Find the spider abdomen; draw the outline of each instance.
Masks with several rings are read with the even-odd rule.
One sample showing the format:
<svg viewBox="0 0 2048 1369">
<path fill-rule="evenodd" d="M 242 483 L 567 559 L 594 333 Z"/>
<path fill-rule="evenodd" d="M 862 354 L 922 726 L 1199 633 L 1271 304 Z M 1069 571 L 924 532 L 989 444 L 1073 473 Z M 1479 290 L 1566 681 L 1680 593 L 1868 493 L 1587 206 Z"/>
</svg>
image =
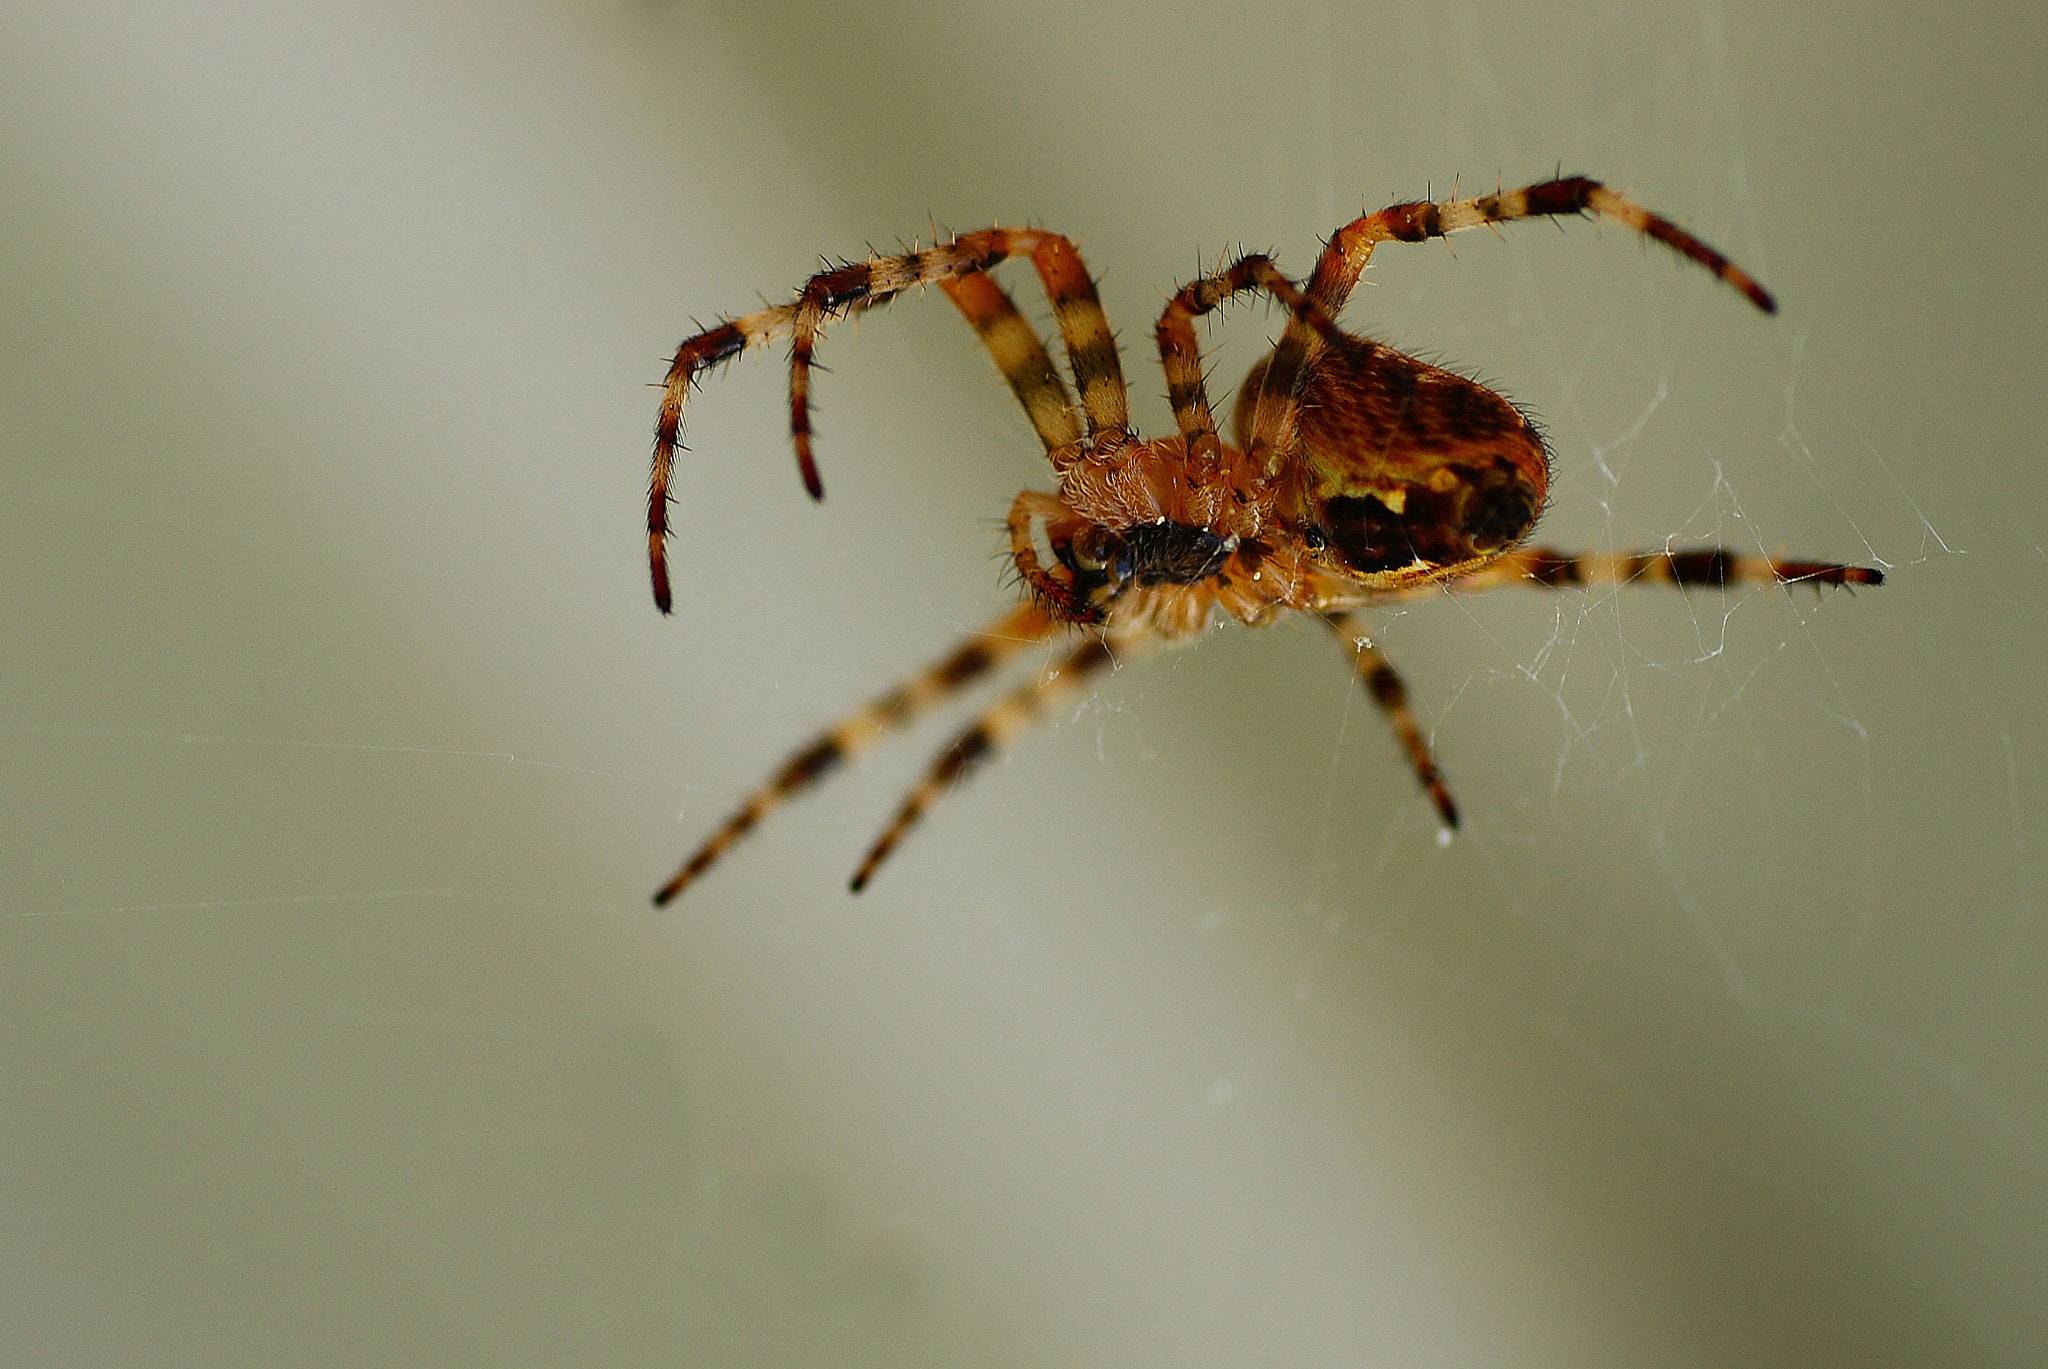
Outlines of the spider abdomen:
<svg viewBox="0 0 2048 1369">
<path fill-rule="evenodd" d="M 1506 552 L 1528 535 L 1542 510 L 1548 479 L 1549 459 L 1540 431 L 1511 402 L 1479 383 L 1369 340 L 1352 337 L 1317 354 L 1303 385 L 1298 424 L 1303 515 L 1324 529 L 1333 548 L 1351 571 L 1365 576 L 1423 565 L 1433 568 L 1468 564 Z"/>
</svg>

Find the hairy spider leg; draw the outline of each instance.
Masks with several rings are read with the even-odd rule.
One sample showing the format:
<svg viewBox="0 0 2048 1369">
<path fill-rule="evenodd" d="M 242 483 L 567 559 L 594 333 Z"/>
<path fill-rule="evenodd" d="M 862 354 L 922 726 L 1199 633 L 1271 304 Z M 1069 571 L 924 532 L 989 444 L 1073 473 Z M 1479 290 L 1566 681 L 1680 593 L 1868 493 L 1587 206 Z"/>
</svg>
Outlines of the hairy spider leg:
<svg viewBox="0 0 2048 1369">
<path fill-rule="evenodd" d="M 1117 662 L 1108 643 L 1098 635 L 1091 635 L 1036 679 L 997 702 L 938 756 L 925 777 L 910 793 L 850 879 L 849 890 L 858 894 L 910 830 L 939 799 L 988 760 L 1010 748 L 1024 731 L 1084 692 L 1095 675 Z"/>
<path fill-rule="evenodd" d="M 985 271 L 984 266 L 1028 251 L 1046 292 L 1064 340 L 1091 440 L 1128 434 L 1128 399 L 1115 341 L 1092 280 L 1071 241 L 1061 235 L 1028 230 L 989 229 L 955 239 L 955 243 L 990 237 L 1003 251 L 984 264 L 928 271 L 919 263 L 929 252 L 858 262 L 813 277 L 800 296 L 792 346 L 790 400 L 792 437 L 807 489 L 815 499 L 823 496 L 812 454 L 809 415 L 809 378 L 816 338 L 826 319 L 864 310 L 914 284 L 944 281 L 954 275 Z"/>
<path fill-rule="evenodd" d="M 1566 553 L 1544 547 L 1523 547 L 1443 587 L 1457 591 L 1479 591 L 1507 584 L 1528 584 L 1549 588 L 1637 583 L 1658 584 L 1687 588 L 1750 585 L 1876 586 L 1885 581 L 1879 568 L 1822 562 L 1782 560 L 1733 553 L 1719 546 L 1620 553 Z"/>
<path fill-rule="evenodd" d="M 1062 236 L 1050 235 L 1031 254 L 1059 328 L 1094 452 L 1110 454 L 1129 438 L 1128 397 L 1115 336 L 1091 278 L 1072 241 Z"/>
<path fill-rule="evenodd" d="M 825 775 L 1005 663 L 1026 648 L 1051 636 L 1060 625 L 1033 600 L 1014 606 L 925 669 L 829 729 L 794 754 L 719 827 L 652 898 L 656 906 L 667 904 L 715 863 L 732 844 L 783 803 L 815 786 Z"/>
<path fill-rule="evenodd" d="M 1211 473 L 1220 465 L 1221 445 L 1208 396 L 1194 318 L 1209 313 L 1242 292 L 1261 291 L 1273 297 L 1310 328 L 1329 340 L 1342 341 L 1342 334 L 1329 311 L 1305 295 L 1263 254 L 1248 254 L 1208 276 L 1181 287 L 1164 308 L 1155 329 L 1157 345 L 1168 386 L 1168 399 L 1198 478 Z M 1250 451 L 1256 468 L 1270 475 L 1276 473 L 1292 436 L 1293 393 L 1282 390 L 1274 419 L 1261 427 Z"/>
<path fill-rule="evenodd" d="M 1383 653 L 1378 650 L 1352 613 L 1321 614 L 1324 622 L 1353 653 L 1356 676 L 1382 712 L 1409 759 L 1419 782 L 1435 804 L 1444 826 L 1454 830 L 1460 826 L 1459 813 L 1425 737 L 1410 706 L 1404 682 Z"/>
<path fill-rule="evenodd" d="M 1596 214 L 1615 219 L 1692 260 L 1746 296 L 1764 313 L 1775 313 L 1776 303 L 1763 287 L 1721 253 L 1641 205 L 1589 178 L 1574 176 L 1464 200 L 1398 203 L 1355 220 L 1334 233 L 1319 257 L 1306 292 L 1333 315 L 1340 310 L 1380 241 L 1419 242 L 1472 228 L 1533 217 Z"/>
<path fill-rule="evenodd" d="M 1882 585 L 1884 577 L 1880 569 L 1832 563 L 1784 560 L 1738 555 L 1716 547 L 1626 553 L 1566 554 L 1549 548 L 1525 547 L 1508 553 L 1469 575 L 1405 592 L 1410 595 L 1447 590 L 1477 592 L 1514 583 L 1550 588 L 1646 583 L 1686 588 L 1767 585 Z M 1382 710 L 1448 828 L 1459 826 L 1458 811 L 1408 702 L 1404 684 L 1384 655 L 1372 644 L 1354 612 L 1321 614 L 1326 624 L 1354 651 L 1358 679 Z"/>
<path fill-rule="evenodd" d="M 1297 392 L 1303 370 L 1313 363 L 1331 333 L 1327 321 L 1338 316 L 1379 242 L 1420 242 L 1477 227 L 1535 217 L 1598 214 L 1621 222 L 1705 268 L 1768 314 L 1777 311 L 1773 297 L 1757 281 L 1722 254 L 1664 218 L 1590 178 L 1575 176 L 1462 200 L 1400 203 L 1361 217 L 1339 229 L 1324 246 L 1304 294 L 1322 315 L 1298 305 L 1261 381 L 1260 401 L 1253 417 L 1251 443 L 1284 448 L 1295 415 L 1289 397 Z M 1263 402 L 1269 395 L 1281 401 L 1270 405 Z"/>
<path fill-rule="evenodd" d="M 940 283 L 987 269 L 1014 256 L 1031 256 L 1063 334 L 1090 436 L 1113 450 L 1128 440 L 1128 401 L 1114 339 L 1091 279 L 1070 239 L 1040 230 L 991 228 L 968 233 L 927 249 L 842 265 L 811 276 L 794 301 L 720 323 L 683 341 L 671 362 L 655 434 L 648 501 L 650 573 L 658 609 L 669 612 L 672 600 L 665 555 L 668 491 L 690 385 L 700 374 L 748 350 L 791 334 L 790 401 L 792 439 L 803 483 L 813 499 L 822 498 L 823 487 L 813 454 L 809 407 L 809 377 L 818 334 L 826 322 L 869 309 L 916 285 Z"/>
<path fill-rule="evenodd" d="M 941 282 L 940 286 L 975 330 L 998 369 L 1005 378 L 1049 454 L 1081 442 L 1082 430 L 1071 393 L 1060 375 L 1037 332 L 1021 315 L 1010 296 L 985 272 L 975 270 L 955 279 Z"/>
</svg>

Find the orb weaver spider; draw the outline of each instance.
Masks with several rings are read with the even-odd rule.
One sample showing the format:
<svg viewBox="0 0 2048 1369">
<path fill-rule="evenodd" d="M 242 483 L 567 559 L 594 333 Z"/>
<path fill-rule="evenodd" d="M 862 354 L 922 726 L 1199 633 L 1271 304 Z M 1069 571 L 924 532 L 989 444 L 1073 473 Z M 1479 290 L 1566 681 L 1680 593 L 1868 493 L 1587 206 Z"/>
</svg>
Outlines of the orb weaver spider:
<svg viewBox="0 0 2048 1369">
<path fill-rule="evenodd" d="M 1648 581 L 1683 587 L 1753 584 L 1879 585 L 1877 568 L 1741 556 L 1716 547 L 1586 556 L 1522 546 L 1544 507 L 1551 466 L 1543 436 L 1528 415 L 1484 385 L 1339 328 L 1336 319 L 1379 242 L 1415 242 L 1524 218 L 1590 214 L 1616 220 L 1698 264 L 1770 314 L 1772 295 L 1718 251 L 1601 183 L 1575 175 L 1476 198 L 1399 203 L 1349 222 L 1327 242 L 1304 288 L 1262 254 L 1246 255 L 1176 291 L 1155 325 L 1177 435 L 1146 440 L 1133 433 L 1117 345 L 1091 279 L 1070 239 L 1039 228 L 985 228 L 924 249 L 842 265 L 813 275 L 790 303 L 724 321 L 683 341 L 672 360 L 656 430 L 648 504 L 648 545 L 655 603 L 666 614 L 672 605 L 665 551 L 670 484 L 688 391 L 701 374 L 747 350 L 790 335 L 790 424 L 801 479 L 814 500 L 824 493 L 812 450 L 809 397 L 814 351 L 824 324 L 875 307 L 914 285 L 937 284 L 972 325 L 1028 416 L 1059 481 L 1056 493 L 1021 492 L 1007 517 L 1010 551 L 1026 596 L 947 654 L 799 749 L 710 836 L 653 898 L 667 904 L 776 807 L 1034 644 L 1067 632 L 1076 642 L 1033 679 L 996 702 L 942 752 L 867 853 L 849 883 L 856 893 L 938 798 L 1112 666 L 1153 647 L 1190 641 L 1221 611 L 1250 626 L 1268 622 L 1284 609 L 1317 616 L 1354 651 L 1356 675 L 1385 716 L 1449 833 L 1459 814 L 1395 671 L 1356 620 L 1361 607 L 1431 587 L 1560 586 Z M 1237 389 L 1231 443 L 1218 436 L 1193 321 L 1243 293 L 1264 293 L 1288 312 L 1284 334 Z M 1072 377 L 1071 391 L 1039 336 L 987 272 L 1014 257 L 1029 258 L 1048 296 Z"/>
</svg>

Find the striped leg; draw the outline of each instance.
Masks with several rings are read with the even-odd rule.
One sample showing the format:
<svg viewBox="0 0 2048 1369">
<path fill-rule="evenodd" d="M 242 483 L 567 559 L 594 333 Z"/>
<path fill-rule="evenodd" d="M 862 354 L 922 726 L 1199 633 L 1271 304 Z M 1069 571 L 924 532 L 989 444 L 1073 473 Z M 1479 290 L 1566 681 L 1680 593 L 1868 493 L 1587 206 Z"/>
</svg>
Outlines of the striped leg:
<svg viewBox="0 0 2048 1369">
<path fill-rule="evenodd" d="M 812 276 L 792 302 L 721 322 L 681 343 L 666 378 L 653 448 L 648 505 L 650 571 L 657 606 L 666 614 L 672 605 L 665 553 L 668 489 L 690 386 L 698 376 L 747 350 L 791 335 L 790 405 L 792 438 L 803 483 L 813 498 L 822 498 L 822 481 L 814 459 L 809 411 L 809 380 L 818 334 L 826 322 L 869 309 L 916 285 L 942 283 L 984 271 L 1011 257 L 1031 256 L 1059 320 L 1091 433 L 1118 434 L 1128 427 L 1128 406 L 1114 341 L 1093 286 L 1070 240 L 1041 230 L 992 228 L 965 234 L 928 249 L 839 266 Z"/>
<path fill-rule="evenodd" d="M 1355 668 L 1359 680 L 1381 710 L 1410 761 L 1418 779 L 1434 803 L 1446 828 L 1455 829 L 1460 825 L 1459 812 L 1409 705 L 1404 683 L 1386 658 L 1356 625 L 1351 614 L 1323 614 L 1325 623 L 1355 652 Z"/>
<path fill-rule="evenodd" d="M 1448 585 L 1455 590 L 1481 590 L 1505 584 L 1532 584 L 1548 588 L 1635 583 L 1654 583 L 1689 588 L 1762 584 L 1832 586 L 1881 585 L 1885 579 L 1881 569 L 1833 563 L 1783 560 L 1740 555 L 1714 547 L 1623 553 L 1570 554 L 1539 547 L 1523 547 Z"/>
<path fill-rule="evenodd" d="M 1033 253 L 1033 263 L 1041 278 L 1063 340 L 1090 438 L 1103 447 L 1115 447 L 1129 436 L 1128 398 L 1116 341 L 1094 285 L 1071 240 L 1049 233 Z"/>
<path fill-rule="evenodd" d="M 706 871 L 732 844 L 783 803 L 814 786 L 827 773 L 864 752 L 889 733 L 901 729 L 972 682 L 993 671 L 1027 647 L 1050 636 L 1059 626 L 1032 600 L 1010 610 L 956 647 L 952 652 L 833 727 L 793 755 L 720 826 L 653 897 L 657 906 L 667 904 Z"/>
<path fill-rule="evenodd" d="M 1398 204 L 1364 216 L 1341 228 L 1327 243 L 1311 275 L 1305 294 L 1330 319 L 1339 314 L 1379 242 L 1419 242 L 1473 228 L 1533 217 L 1598 214 L 1621 222 L 1704 267 L 1767 313 L 1775 313 L 1775 300 L 1760 284 L 1721 253 L 1632 200 L 1586 177 L 1568 177 L 1486 196 L 1436 203 L 1425 201 Z M 1328 330 L 1325 322 L 1299 306 L 1260 381 L 1260 397 L 1293 395 L 1303 369 L 1314 361 Z M 1291 404 L 1262 405 L 1253 417 L 1251 443 L 1286 441 Z"/>
<path fill-rule="evenodd" d="M 1049 454 L 1080 442 L 1082 433 L 1071 394 L 1058 372 L 1036 330 L 1020 314 L 1010 297 L 984 272 L 976 271 L 941 283 L 941 287 L 973 327 L 1016 396 Z"/>
<path fill-rule="evenodd" d="M 995 704 L 938 757 L 922 782 L 909 794 L 850 880 L 850 891 L 859 893 L 912 827 L 942 796 L 986 761 L 1008 749 L 1027 728 L 1078 696 L 1096 674 L 1115 662 L 1110 648 L 1100 637 L 1090 636 L 1038 678 Z"/>
<path fill-rule="evenodd" d="M 1329 313 L 1307 297 L 1264 254 L 1250 254 L 1211 275 L 1182 287 L 1165 306 L 1156 327 L 1157 346 L 1168 385 L 1168 396 L 1196 476 L 1214 468 L 1220 458 L 1220 441 L 1208 398 L 1194 318 L 1208 314 L 1238 294 L 1254 290 L 1266 292 L 1327 339 L 1341 341 L 1341 334 Z M 1271 459 L 1284 449 L 1285 435 L 1292 430 L 1293 398 L 1291 390 L 1280 394 L 1276 410 L 1283 408 L 1261 433 L 1268 440 L 1256 449 L 1264 468 L 1271 470 Z M 1260 379 L 1248 378 L 1247 385 L 1260 384 Z"/>
<path fill-rule="evenodd" d="M 1398 204 L 1360 218 L 1340 229 L 1323 249 L 1307 292 L 1331 314 L 1340 311 L 1379 241 L 1419 242 L 1480 226 L 1542 216 L 1581 215 L 1590 212 L 1619 221 L 1697 263 L 1741 293 L 1766 314 L 1776 312 L 1774 299 L 1761 285 L 1716 250 L 1632 200 L 1586 177 L 1568 177 L 1486 196 L 1435 203 L 1425 201 Z"/>
</svg>

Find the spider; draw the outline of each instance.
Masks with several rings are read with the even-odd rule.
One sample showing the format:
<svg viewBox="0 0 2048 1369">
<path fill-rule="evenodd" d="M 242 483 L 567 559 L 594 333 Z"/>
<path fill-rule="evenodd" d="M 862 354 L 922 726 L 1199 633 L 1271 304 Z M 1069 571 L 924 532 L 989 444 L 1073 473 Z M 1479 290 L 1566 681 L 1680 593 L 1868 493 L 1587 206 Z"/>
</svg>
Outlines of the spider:
<svg viewBox="0 0 2048 1369">
<path fill-rule="evenodd" d="M 1472 228 L 1540 216 L 1605 216 L 1699 264 L 1769 315 L 1773 296 L 1719 252 L 1602 183 L 1576 175 L 1475 198 L 1399 203 L 1345 224 L 1326 244 L 1304 288 L 1255 253 L 1176 290 L 1154 330 L 1178 434 L 1146 440 L 1132 431 L 1118 347 L 1074 242 L 1047 229 L 990 227 L 917 251 L 837 265 L 812 276 L 790 303 L 720 322 L 681 343 L 668 373 L 655 436 L 647 514 L 653 597 L 664 615 L 672 606 L 665 552 L 670 479 L 691 383 L 741 352 L 790 335 L 790 423 L 800 475 L 812 499 L 823 498 L 809 418 L 810 369 L 823 324 L 875 307 L 914 285 L 938 284 L 977 333 L 1028 416 L 1058 479 L 1057 492 L 1023 491 L 1007 516 L 1010 551 L 1026 592 L 1022 601 L 795 753 L 712 834 L 653 897 L 670 902 L 777 806 L 1033 645 L 1065 633 L 1072 644 L 1047 667 L 984 712 L 941 753 L 864 857 L 849 884 L 857 893 L 937 799 L 1110 668 L 1150 648 L 1192 640 L 1221 612 L 1258 626 L 1285 609 L 1318 617 L 1353 654 L 1356 675 L 1385 716 L 1449 835 L 1459 814 L 1397 674 L 1357 619 L 1361 607 L 1436 587 L 1470 591 L 1513 582 L 1545 587 L 1650 581 L 1683 587 L 1755 584 L 1879 585 L 1877 568 L 1742 556 L 1717 547 L 1586 556 L 1522 546 L 1545 504 L 1551 459 L 1532 418 L 1482 384 L 1340 329 L 1335 320 L 1379 242 L 1418 242 Z M 1264 293 L 1288 312 L 1284 333 L 1237 389 L 1230 443 L 1221 439 L 1208 397 L 1194 320 L 1243 293 Z M 1012 257 L 1028 257 L 1049 299 L 1074 385 L 1070 391 L 1037 332 L 987 272 Z"/>
</svg>

